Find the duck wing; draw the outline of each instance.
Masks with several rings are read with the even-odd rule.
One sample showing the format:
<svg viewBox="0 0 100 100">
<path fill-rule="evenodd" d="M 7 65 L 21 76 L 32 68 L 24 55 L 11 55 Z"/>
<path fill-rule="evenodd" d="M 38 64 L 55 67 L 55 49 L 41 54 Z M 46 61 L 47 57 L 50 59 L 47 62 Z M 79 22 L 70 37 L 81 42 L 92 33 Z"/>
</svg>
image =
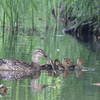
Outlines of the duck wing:
<svg viewBox="0 0 100 100">
<path fill-rule="evenodd" d="M 0 59 L 0 70 L 24 70 L 32 68 L 32 65 L 29 64 L 23 61 L 18 60 L 14 60 L 4 59 Z"/>
</svg>

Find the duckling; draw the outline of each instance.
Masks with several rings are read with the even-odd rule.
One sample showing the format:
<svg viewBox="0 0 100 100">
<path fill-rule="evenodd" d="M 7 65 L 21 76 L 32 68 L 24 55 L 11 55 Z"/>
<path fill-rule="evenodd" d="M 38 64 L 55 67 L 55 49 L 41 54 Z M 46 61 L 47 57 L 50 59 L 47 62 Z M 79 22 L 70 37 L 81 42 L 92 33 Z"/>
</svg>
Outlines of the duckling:
<svg viewBox="0 0 100 100">
<path fill-rule="evenodd" d="M 61 62 L 57 59 L 54 60 L 54 65 L 57 65 L 58 67 L 62 66 Z"/>
<path fill-rule="evenodd" d="M 75 65 L 75 69 L 83 69 L 83 67 L 84 66 L 80 65 L 85 63 L 83 59 L 82 58 L 78 58 L 80 59 L 77 59 L 77 65 Z"/>
<path fill-rule="evenodd" d="M 55 66 L 52 60 L 50 59 L 49 58 L 49 62 L 51 65 L 53 70 L 55 70 L 56 67 Z"/>
<path fill-rule="evenodd" d="M 53 65 L 53 61 L 50 59 L 48 59 L 47 62 L 47 64 L 51 64 L 52 63 Z"/>
<path fill-rule="evenodd" d="M 64 69 L 64 67 L 61 62 L 57 59 L 55 59 L 54 62 L 55 67 L 57 67 L 59 69 Z"/>
<path fill-rule="evenodd" d="M 48 59 L 47 62 L 47 64 L 41 64 L 41 70 L 50 70 L 55 69 L 54 66 L 53 61 L 50 59 Z"/>
<path fill-rule="evenodd" d="M 76 69 L 81 70 L 83 69 L 83 66 L 81 64 L 85 63 L 83 59 L 79 58 L 78 60 L 77 58 L 77 64 L 76 64 L 69 66 L 69 69 L 73 69 L 73 70 L 75 69 L 78 70 Z"/>
<path fill-rule="evenodd" d="M 62 59 L 62 63 L 65 68 L 68 69 L 69 69 L 69 64 L 72 64 L 71 60 L 67 58 L 63 58 L 65 59 Z"/>
<path fill-rule="evenodd" d="M 59 60 L 57 59 L 54 60 L 54 64 L 53 62 L 50 58 L 47 62 L 47 64 L 41 65 L 42 69 L 46 70 L 50 69 L 51 71 L 52 69 L 57 70 L 61 68 L 62 67 L 63 67 Z"/>
<path fill-rule="evenodd" d="M 50 64 L 42 64 L 41 66 L 41 70 L 52 70 L 52 65 Z"/>
<path fill-rule="evenodd" d="M 7 70 L 15 71 L 13 70 L 20 71 L 26 71 L 24 70 L 28 71 L 31 70 L 40 71 L 40 65 L 38 63 L 38 58 L 41 57 L 48 59 L 49 59 L 44 53 L 44 51 L 40 49 L 36 49 L 33 53 L 32 56 L 32 62 L 33 63 L 29 64 L 23 61 L 17 60 L 1 59 L 0 60 L 0 70 L 4 70 L 9 71 Z"/>
</svg>

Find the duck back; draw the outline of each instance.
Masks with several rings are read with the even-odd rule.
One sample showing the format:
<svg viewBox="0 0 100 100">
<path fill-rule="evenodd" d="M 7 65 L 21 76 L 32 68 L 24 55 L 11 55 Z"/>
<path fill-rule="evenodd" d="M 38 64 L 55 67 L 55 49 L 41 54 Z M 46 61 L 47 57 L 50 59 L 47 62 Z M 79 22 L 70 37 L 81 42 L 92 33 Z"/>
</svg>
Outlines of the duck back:
<svg viewBox="0 0 100 100">
<path fill-rule="evenodd" d="M 32 68 L 32 65 L 29 64 L 23 61 L 15 60 L 4 59 L 0 59 L 0 70 L 24 70 Z"/>
</svg>

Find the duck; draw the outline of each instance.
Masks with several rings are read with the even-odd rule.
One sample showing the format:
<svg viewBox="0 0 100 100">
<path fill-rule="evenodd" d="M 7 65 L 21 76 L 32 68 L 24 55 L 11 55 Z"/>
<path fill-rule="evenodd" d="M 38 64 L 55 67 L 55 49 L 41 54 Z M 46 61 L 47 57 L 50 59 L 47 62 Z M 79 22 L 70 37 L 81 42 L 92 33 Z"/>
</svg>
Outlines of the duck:
<svg viewBox="0 0 100 100">
<path fill-rule="evenodd" d="M 52 70 L 52 65 L 50 64 L 41 64 L 41 70 Z"/>
<path fill-rule="evenodd" d="M 36 49 L 32 54 L 32 60 L 31 64 L 29 64 L 23 61 L 17 60 L 12 59 L 14 60 L 11 59 L 0 59 L 0 70 L 4 71 L 2 70 L 6 71 L 4 70 L 9 71 L 7 70 L 14 71 L 27 71 L 27 72 L 32 70 L 33 72 L 33 70 L 38 71 L 40 71 L 41 67 L 40 69 L 40 64 L 38 64 L 38 61 L 39 57 L 43 57 L 44 58 L 49 59 L 51 58 L 47 57 L 42 49 Z"/>
<path fill-rule="evenodd" d="M 55 59 L 54 62 L 50 59 L 48 59 L 47 62 L 47 64 L 42 64 L 41 67 L 42 70 L 57 70 L 61 68 L 62 67 L 63 67 L 61 63 L 58 59 Z"/>
<path fill-rule="evenodd" d="M 62 66 L 61 62 L 57 59 L 54 60 L 54 65 L 58 66 L 58 67 Z"/>
<path fill-rule="evenodd" d="M 41 64 L 41 70 L 52 70 L 53 69 L 52 64 L 53 66 L 53 61 L 50 59 L 48 59 L 47 62 L 47 64 Z"/>
<path fill-rule="evenodd" d="M 72 64 L 71 60 L 68 58 L 64 58 L 63 60 L 62 58 L 62 63 L 65 68 L 65 69 L 69 69 L 69 64 Z"/>
<path fill-rule="evenodd" d="M 82 58 L 78 58 L 77 60 L 77 64 L 70 65 L 69 68 L 71 70 L 82 70 L 83 68 L 83 66 L 81 65 L 85 63 L 83 59 Z"/>
<path fill-rule="evenodd" d="M 64 69 L 64 67 L 60 61 L 61 60 L 55 59 L 54 62 L 54 66 L 58 69 Z"/>
</svg>

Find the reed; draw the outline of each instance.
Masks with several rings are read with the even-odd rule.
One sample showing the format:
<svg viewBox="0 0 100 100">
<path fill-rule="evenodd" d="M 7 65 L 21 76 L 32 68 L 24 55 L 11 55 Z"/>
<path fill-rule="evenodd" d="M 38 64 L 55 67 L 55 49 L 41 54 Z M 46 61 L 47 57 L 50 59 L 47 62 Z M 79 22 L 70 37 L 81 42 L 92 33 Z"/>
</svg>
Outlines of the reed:
<svg viewBox="0 0 100 100">
<path fill-rule="evenodd" d="M 100 2 L 98 1 L 90 0 L 86 1 L 88 0 L 80 0 L 82 1 L 78 0 L 74 0 L 65 2 L 65 0 L 64 0 L 66 9 L 65 11 L 67 15 L 67 18 L 72 18 L 73 19 L 74 17 L 74 20 L 73 20 L 77 27 L 80 21 L 81 22 L 85 19 L 87 19 L 86 23 L 92 24 L 96 24 L 95 25 L 96 28 L 99 24 L 98 22 L 100 19 L 98 12 L 99 13 L 100 13 L 99 9 L 100 11 Z M 94 20 L 94 22 L 90 22 L 93 21 Z"/>
</svg>

